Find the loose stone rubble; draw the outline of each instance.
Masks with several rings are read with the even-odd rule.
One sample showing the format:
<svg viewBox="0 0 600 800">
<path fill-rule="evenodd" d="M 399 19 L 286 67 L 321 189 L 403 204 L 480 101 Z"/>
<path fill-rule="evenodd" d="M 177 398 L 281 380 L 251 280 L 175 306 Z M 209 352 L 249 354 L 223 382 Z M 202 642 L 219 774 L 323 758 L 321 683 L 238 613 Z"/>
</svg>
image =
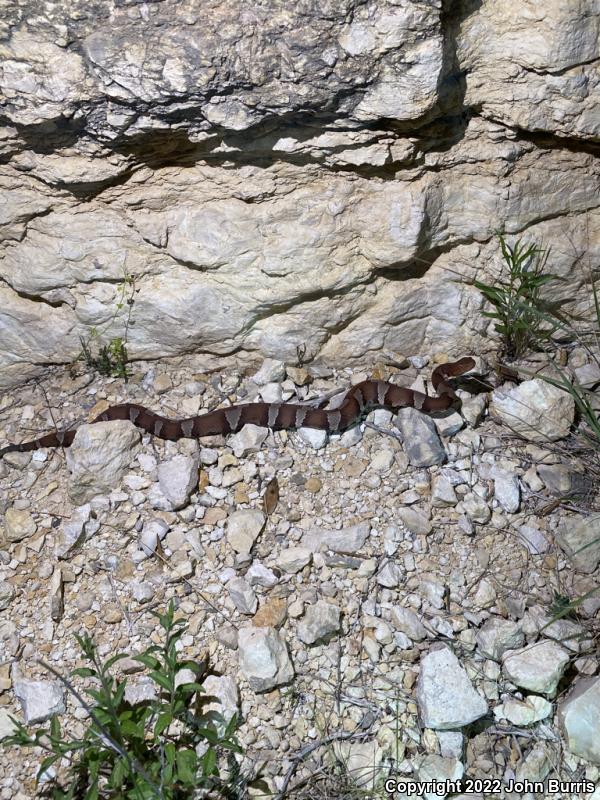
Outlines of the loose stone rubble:
<svg viewBox="0 0 600 800">
<path fill-rule="evenodd" d="M 540 513 L 554 498 L 559 472 L 585 474 L 576 457 L 565 459 L 566 438 L 558 448 L 518 438 L 487 415 L 486 404 L 461 391 L 475 413 L 435 441 L 444 458 L 415 458 L 434 438 L 431 418 L 400 433 L 392 414 L 375 410 L 365 425 L 328 437 L 319 450 L 306 432 L 242 431 L 234 437 L 172 443 L 144 436 L 126 422 L 86 427 L 74 450 L 12 454 L 0 462 L 0 733 L 11 730 L 7 712 L 29 722 L 59 715 L 80 730 L 82 710 L 37 662 L 39 657 L 65 674 L 82 661 L 73 633 L 92 634 L 103 658 L 122 650 L 134 655 L 159 639 L 151 609 L 173 599 L 188 628 L 180 643 L 186 659 L 207 657 L 214 673 L 206 687 L 224 721 L 239 712 L 243 768 L 279 792 L 292 764 L 298 781 L 328 762 L 322 747 L 297 764 L 293 754 L 332 734 L 339 735 L 335 751 L 362 789 L 392 769 L 404 779 L 500 778 L 504 783 L 518 776 L 581 775 L 594 782 L 600 779 L 599 663 L 595 644 L 600 610 L 596 514 L 586 515 L 568 504 Z M 197 358 L 161 365 L 134 364 L 131 380 L 75 377 L 58 368 L 49 372 L 43 388 L 54 412 L 66 426 L 82 421 L 98 402 L 141 401 L 166 415 L 189 414 L 189 386 L 203 409 L 214 407 L 225 394 L 245 401 L 277 381 L 300 402 L 317 398 L 349 384 L 348 371 L 286 369 L 282 362 L 256 363 L 242 375 L 232 368 L 210 373 Z M 0 442 L 22 438 L 24 408 L 32 408 L 41 433 L 47 429 L 45 396 L 32 384 L 0 398 Z M 0 780 L 18 800 L 31 797 L 40 753 L 0 751 Z M 135 661 L 114 667 L 131 673 L 130 698 L 145 698 L 153 688 Z M 412 384 L 430 368 L 382 366 L 384 378 Z M 267 515 L 262 497 L 265 485 L 276 476 L 280 501 Z M 159 378 L 166 389 L 148 399 L 145 384 Z M 574 613 L 561 615 L 563 597 L 581 599 Z M 419 447 L 409 437 L 424 436 Z"/>
</svg>

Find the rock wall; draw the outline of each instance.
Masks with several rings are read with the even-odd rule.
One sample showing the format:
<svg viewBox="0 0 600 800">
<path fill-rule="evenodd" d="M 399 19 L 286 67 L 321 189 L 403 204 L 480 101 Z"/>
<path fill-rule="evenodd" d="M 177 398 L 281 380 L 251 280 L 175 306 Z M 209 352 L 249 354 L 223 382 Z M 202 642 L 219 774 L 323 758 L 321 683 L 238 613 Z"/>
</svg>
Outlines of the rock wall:
<svg viewBox="0 0 600 800">
<path fill-rule="evenodd" d="M 109 337 L 122 335 L 128 308 L 117 309 L 125 275 L 136 281 L 127 345 L 131 358 L 154 358 L 189 353 L 231 354 L 252 351 L 294 362 L 301 347 L 307 357 L 338 363 L 373 359 L 374 351 L 467 353 L 491 347 L 473 279 L 496 269 L 498 229 L 552 246 L 551 269 L 569 279 L 560 290 L 587 305 L 586 281 L 600 254 L 600 139 L 599 0 L 472 0 L 258 0 L 252 4 L 236 0 L 3 0 L 0 27 L 1 146 L 0 386 L 18 382 L 51 364 L 71 362 L 94 326 Z"/>
</svg>

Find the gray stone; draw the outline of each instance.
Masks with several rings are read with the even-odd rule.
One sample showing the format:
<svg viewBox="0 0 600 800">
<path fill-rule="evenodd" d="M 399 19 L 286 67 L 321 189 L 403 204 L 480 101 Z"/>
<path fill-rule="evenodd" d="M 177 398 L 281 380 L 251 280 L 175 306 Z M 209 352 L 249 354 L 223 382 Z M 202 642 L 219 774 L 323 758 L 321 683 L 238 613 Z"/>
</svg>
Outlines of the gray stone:
<svg viewBox="0 0 600 800">
<path fill-rule="evenodd" d="M 198 484 L 198 463 L 195 458 L 183 455 L 177 455 L 167 461 L 159 464 L 158 469 L 158 476 L 160 489 L 169 502 L 174 510 L 181 509 L 188 503 L 190 496 Z"/>
<path fill-rule="evenodd" d="M 496 617 L 492 617 L 477 631 L 476 636 L 477 645 L 482 654 L 487 658 L 499 661 L 507 650 L 514 650 L 522 646 L 524 642 L 524 635 L 520 626 L 514 622 Z"/>
<path fill-rule="evenodd" d="M 248 627 L 240 629 L 238 633 L 238 641 L 240 668 L 251 688 L 256 692 L 264 692 L 289 682 L 294 676 L 294 670 L 289 657 L 285 639 L 283 633 L 271 628 Z"/>
<path fill-rule="evenodd" d="M 433 753 L 429 753 L 422 757 L 419 762 L 417 768 L 417 776 L 419 781 L 427 784 L 428 781 L 437 781 L 442 782 L 457 781 L 464 775 L 464 768 L 459 758 L 455 757 L 446 757 Z M 424 796 L 429 800 L 433 800 L 437 795 L 433 792 L 425 792 Z M 436 797 L 440 797 L 439 792 Z"/>
<path fill-rule="evenodd" d="M 284 363 L 278 360 L 267 358 L 263 362 L 259 370 L 252 376 L 252 380 L 260 387 L 273 382 L 280 382 L 284 380 L 286 372 Z"/>
<path fill-rule="evenodd" d="M 462 500 L 462 507 L 467 517 L 472 523 L 485 524 L 491 519 L 492 513 L 488 503 L 475 493 L 470 493 Z"/>
<path fill-rule="evenodd" d="M 404 449 L 411 465 L 418 467 L 424 467 L 442 463 L 446 460 L 447 454 L 437 432 L 435 421 L 413 408 L 409 407 L 400 410 L 394 421 L 402 436 Z"/>
<path fill-rule="evenodd" d="M 304 617 L 299 624 L 298 629 L 298 637 L 304 644 L 312 645 L 326 641 L 340 631 L 340 621 L 341 613 L 339 607 L 321 600 L 315 604 L 307 607 Z"/>
<path fill-rule="evenodd" d="M 426 535 L 430 533 L 433 527 L 429 515 L 417 509 L 402 507 L 396 508 L 396 515 L 406 529 L 411 533 L 418 535 Z"/>
<path fill-rule="evenodd" d="M 600 562 L 600 512 L 584 517 L 570 519 L 562 524 L 557 531 L 556 536 L 558 542 L 569 558 L 576 570 L 585 573 L 593 573 Z"/>
<path fill-rule="evenodd" d="M 229 594 L 237 609 L 241 613 L 251 615 L 256 612 L 258 605 L 258 598 L 248 582 L 242 578 L 237 578 L 227 582 L 227 587 Z"/>
<path fill-rule="evenodd" d="M 328 431 L 305 427 L 298 428 L 298 433 L 301 439 L 312 448 L 316 450 L 323 448 L 327 442 L 328 438 Z"/>
<path fill-rule="evenodd" d="M 5 511 L 4 524 L 4 537 L 7 542 L 18 542 L 35 534 L 37 526 L 30 512 L 24 509 L 19 509 L 11 506 Z"/>
<path fill-rule="evenodd" d="M 233 716 L 239 713 L 239 707 L 240 703 L 239 694 L 239 690 L 237 684 L 230 676 L 224 675 L 220 676 L 214 675 L 207 675 L 202 682 L 205 694 L 202 698 L 215 698 L 203 706 L 204 713 L 213 712 L 219 714 L 222 718 L 221 722 L 216 724 L 221 735 Z"/>
<path fill-rule="evenodd" d="M 157 700 L 159 689 L 158 685 L 148 676 L 145 675 L 133 681 L 129 681 L 126 686 L 124 695 L 124 699 L 132 705 L 136 705 L 140 703 L 145 703 Z"/>
<path fill-rule="evenodd" d="M 568 495 L 573 485 L 573 473 L 566 465 L 558 464 L 539 464 L 537 467 L 537 472 L 545 487 L 550 493 L 558 497 Z"/>
<path fill-rule="evenodd" d="M 97 529 L 96 525 L 88 527 L 91 517 L 91 507 L 88 503 L 74 509 L 72 513 L 69 521 L 63 524 L 60 539 L 55 550 L 57 558 L 62 559 L 67 558 L 80 548 L 87 538 L 88 534 L 95 528 Z"/>
<path fill-rule="evenodd" d="M 491 413 L 511 430 L 530 441 L 537 442 L 555 441 L 567 436 L 573 423 L 575 406 L 573 399 L 567 392 L 538 378 L 527 380 L 512 388 L 498 388 L 492 394 Z"/>
<path fill-rule="evenodd" d="M 451 758 L 462 759 L 464 749 L 465 737 L 462 733 L 451 731 L 443 731 L 439 730 L 436 732 L 439 743 L 441 756 L 445 758 Z"/>
<path fill-rule="evenodd" d="M 519 700 L 515 698 L 510 698 L 492 710 L 497 720 L 504 719 L 519 727 L 531 725 L 548 717 L 552 712 L 552 704 L 545 699 L 538 695 L 529 695 L 523 700 Z"/>
<path fill-rule="evenodd" d="M 65 698 L 65 688 L 57 681 L 33 680 L 19 678 L 14 681 L 14 692 L 21 704 L 26 724 L 36 724 L 45 722 L 55 715 L 65 713 L 66 709 Z"/>
<path fill-rule="evenodd" d="M 259 510 L 255 509 L 232 512 L 227 521 L 227 539 L 230 546 L 238 553 L 248 553 L 251 549 L 263 528 L 266 519 L 264 514 Z"/>
<path fill-rule="evenodd" d="M 596 764 L 600 764 L 600 677 L 578 679 L 573 691 L 560 704 L 558 710 L 558 719 L 563 730 L 569 751 L 575 755 Z"/>
<path fill-rule="evenodd" d="M 244 576 L 251 586 L 261 586 L 265 588 L 271 588 L 278 583 L 278 579 L 274 572 L 256 560 L 251 565 Z"/>
<path fill-rule="evenodd" d="M 390 561 L 386 561 L 379 570 L 376 577 L 377 583 L 381 586 L 388 588 L 395 588 L 402 584 L 404 580 L 404 576 L 402 571 L 398 565 Z"/>
<path fill-rule="evenodd" d="M 417 615 L 413 610 L 399 606 L 394 606 L 391 610 L 391 620 L 393 624 L 397 629 L 405 634 L 413 641 L 418 642 L 427 638 L 427 630 Z"/>
<path fill-rule="evenodd" d="M 316 530 L 305 533 L 302 538 L 302 546 L 314 552 L 329 550 L 338 553 L 352 555 L 358 552 L 365 545 L 370 533 L 370 524 L 365 522 L 339 530 Z"/>
<path fill-rule="evenodd" d="M 520 503 L 520 490 L 518 476 L 514 473 L 500 467 L 495 466 L 492 471 L 492 475 L 495 489 L 494 496 L 503 510 L 512 515 L 518 511 Z"/>
<path fill-rule="evenodd" d="M 229 446 L 233 449 L 234 455 L 238 458 L 244 458 L 248 455 L 259 451 L 269 432 L 268 428 L 257 426 L 253 424 L 248 424 L 243 426 L 239 432 L 230 436 L 228 440 Z"/>
<path fill-rule="evenodd" d="M 154 585 L 147 581 L 137 581 L 131 584 L 131 590 L 132 596 L 138 603 L 145 603 L 149 602 L 154 598 L 155 590 Z"/>
<path fill-rule="evenodd" d="M 281 568 L 284 572 L 293 574 L 298 572 L 310 563 L 312 559 L 312 551 L 304 547 L 290 547 L 282 550 L 277 561 L 277 566 Z"/>
<path fill-rule="evenodd" d="M 16 591 L 14 586 L 5 580 L 0 580 L 0 611 L 3 611 L 10 607 L 11 604 L 16 595 Z"/>
<path fill-rule="evenodd" d="M 549 541 L 540 529 L 531 525 L 520 525 L 518 528 L 519 537 L 532 555 L 539 555 L 548 552 L 550 545 Z"/>
<path fill-rule="evenodd" d="M 434 579 L 429 577 L 424 576 L 419 579 L 419 591 L 424 597 L 430 606 L 439 609 L 444 608 L 447 593 L 447 589 L 445 585 Z"/>
<path fill-rule="evenodd" d="M 344 773 L 357 789 L 367 789 L 372 786 L 374 771 L 381 769 L 382 762 L 384 758 L 384 752 L 376 740 L 362 742 L 358 741 L 351 741 L 347 742 L 341 741 L 334 742 L 332 748 L 334 754 L 339 763 L 343 764 Z"/>
<path fill-rule="evenodd" d="M 433 507 L 438 508 L 451 507 L 457 505 L 458 499 L 453 486 L 446 476 L 437 474 L 432 478 L 431 501 Z"/>
<path fill-rule="evenodd" d="M 134 561 L 138 562 L 150 557 L 155 553 L 159 541 L 162 541 L 166 536 L 169 530 L 169 526 L 163 519 L 157 518 L 145 522 L 142 530 L 140 533 L 138 543 L 138 549 L 134 555 Z"/>
<path fill-rule="evenodd" d="M 112 421 L 80 426 L 72 444 L 66 451 L 67 464 L 71 474 L 68 492 L 74 503 L 81 504 L 86 503 L 95 495 L 108 493 L 118 485 L 121 478 L 136 455 L 140 440 L 140 431 L 127 421 Z"/>
<path fill-rule="evenodd" d="M 515 778 L 519 781 L 541 782 L 545 779 L 552 768 L 554 759 L 554 755 L 553 751 L 549 749 L 546 742 L 542 741 L 535 743 L 524 759 L 518 764 L 515 773 Z"/>
<path fill-rule="evenodd" d="M 569 654 L 567 650 L 554 642 L 548 641 L 540 641 L 519 650 L 506 651 L 503 656 L 503 671 L 507 678 L 518 686 L 533 692 L 554 696 L 558 683 L 564 672 L 569 661 Z"/>
<path fill-rule="evenodd" d="M 369 469 L 381 474 L 384 474 L 389 471 L 393 465 L 395 460 L 395 454 L 391 451 L 387 449 L 381 449 L 373 457 L 369 465 Z"/>
<path fill-rule="evenodd" d="M 431 651 L 421 659 L 421 668 L 417 684 L 417 702 L 422 722 L 425 726 L 438 730 L 447 730 L 461 727 L 469 724 L 487 713 L 487 703 L 474 688 L 465 670 L 450 649 L 444 647 L 437 650 Z"/>
</svg>

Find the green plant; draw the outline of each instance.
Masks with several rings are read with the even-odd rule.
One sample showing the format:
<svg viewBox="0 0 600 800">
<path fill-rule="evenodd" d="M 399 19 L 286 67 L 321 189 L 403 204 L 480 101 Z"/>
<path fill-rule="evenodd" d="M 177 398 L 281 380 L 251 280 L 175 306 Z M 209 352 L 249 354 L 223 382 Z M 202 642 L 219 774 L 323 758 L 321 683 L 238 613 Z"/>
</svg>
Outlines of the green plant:
<svg viewBox="0 0 600 800">
<path fill-rule="evenodd" d="M 83 360 L 89 368 L 106 377 L 119 377 L 126 381 L 129 377 L 127 366 L 128 361 L 127 342 L 135 291 L 135 285 L 134 278 L 126 272 L 119 288 L 119 293 L 115 309 L 111 317 L 100 330 L 92 326 L 88 339 L 80 337 L 82 349 L 79 358 Z M 107 330 L 113 326 L 119 313 L 127 306 L 127 312 L 124 325 L 124 335 L 120 337 L 114 336 L 107 343 L 103 343 L 103 337 Z"/>
<path fill-rule="evenodd" d="M 31 736 L 24 725 L 15 720 L 16 731 L 2 742 L 4 746 L 39 747 L 48 752 L 39 769 L 37 778 L 46 777 L 46 795 L 55 800 L 182 800 L 196 796 L 201 789 L 212 798 L 236 798 L 239 770 L 234 754 L 242 752 L 235 738 L 237 720 L 235 715 L 226 726 L 220 715 L 210 711 L 203 713 L 202 706 L 208 699 L 201 684 L 206 673 L 206 664 L 178 660 L 177 643 L 186 628 L 183 621 L 174 619 L 174 606 L 172 601 L 164 614 L 155 614 L 164 633 L 164 644 L 151 646 L 135 658 L 148 668 L 148 674 L 158 689 L 157 697 L 132 705 L 125 699 L 126 678 L 121 680 L 111 675 L 111 667 L 128 654 L 117 654 L 103 662 L 98 655 L 96 645 L 88 635 L 76 636 L 84 657 L 89 665 L 72 670 L 71 676 L 91 680 L 97 685 L 84 691 L 94 704 L 89 703 L 71 682 L 46 665 L 46 669 L 55 674 L 89 713 L 90 722 L 82 738 L 64 736 L 56 716 L 47 729 L 39 729 Z M 48 772 L 60 760 L 68 761 L 68 780 L 62 780 Z M 227 757 L 228 779 L 220 778 L 219 765 Z M 189 670 L 194 679 L 188 680 L 181 670 Z"/>
<path fill-rule="evenodd" d="M 127 363 L 128 359 L 126 345 L 122 338 L 116 337 L 110 340 L 108 344 L 104 345 L 98 343 L 99 336 L 95 328 L 92 328 L 89 341 L 85 341 L 81 336 L 82 357 L 88 367 L 93 369 L 103 376 L 112 377 L 120 377 L 127 381 L 129 376 L 127 369 Z M 96 353 L 93 352 L 92 341 L 96 342 Z"/>
<path fill-rule="evenodd" d="M 494 308 L 494 311 L 483 312 L 484 316 L 497 320 L 494 328 L 502 337 L 504 354 L 509 358 L 515 358 L 522 355 L 529 349 L 537 347 L 542 340 L 547 340 L 557 328 L 552 320 L 548 325 L 548 314 L 557 315 L 559 304 L 544 300 L 541 295 L 541 288 L 551 281 L 561 279 L 556 275 L 543 272 L 550 252 L 532 243 L 526 246 L 520 239 L 513 245 L 508 244 L 501 233 L 499 239 L 504 268 L 492 286 L 477 280 L 474 284 Z"/>
</svg>

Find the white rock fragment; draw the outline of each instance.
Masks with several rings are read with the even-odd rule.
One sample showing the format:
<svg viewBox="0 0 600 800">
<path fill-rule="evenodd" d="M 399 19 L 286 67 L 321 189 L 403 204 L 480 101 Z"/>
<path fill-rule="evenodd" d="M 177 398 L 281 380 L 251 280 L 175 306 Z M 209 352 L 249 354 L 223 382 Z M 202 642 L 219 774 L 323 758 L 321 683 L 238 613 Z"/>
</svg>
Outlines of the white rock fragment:
<svg viewBox="0 0 600 800">
<path fill-rule="evenodd" d="M 328 432 L 325 430 L 305 427 L 301 427 L 297 431 L 301 439 L 312 448 L 316 450 L 323 448 L 327 442 L 328 438 Z"/>
<path fill-rule="evenodd" d="M 239 658 L 240 668 L 251 688 L 256 692 L 265 692 L 275 687 L 289 682 L 294 676 L 294 670 L 289 657 L 284 634 L 272 628 L 251 627 L 239 629 L 238 638 Z"/>
<path fill-rule="evenodd" d="M 531 525 L 521 525 L 517 527 L 519 538 L 532 555 L 539 555 L 548 552 L 550 545 L 549 541 L 540 529 Z"/>
<path fill-rule="evenodd" d="M 420 759 L 417 769 L 417 774 L 418 780 L 427 786 L 427 782 L 438 782 L 442 786 L 446 783 L 459 781 L 464 773 L 464 769 L 463 765 L 459 759 L 455 757 L 448 758 L 434 753 L 429 753 Z M 447 796 L 446 793 L 425 790 L 423 797 L 427 800 L 440 800 L 441 797 Z"/>
<path fill-rule="evenodd" d="M 397 564 L 388 560 L 381 568 L 377 574 L 376 580 L 379 585 L 388 588 L 394 588 L 400 586 L 404 579 L 403 572 Z"/>
<path fill-rule="evenodd" d="M 383 751 L 376 739 L 365 742 L 334 742 L 333 751 L 336 757 L 344 766 L 345 773 L 349 778 L 354 786 L 367 788 L 372 786 L 374 771 L 380 770 L 384 755 Z"/>
<path fill-rule="evenodd" d="M 64 586 L 62 572 L 59 566 L 55 566 L 54 570 L 49 583 L 48 590 L 49 609 L 51 619 L 55 622 L 59 622 L 63 615 L 64 609 Z"/>
<path fill-rule="evenodd" d="M 427 638 L 427 630 L 415 612 L 411 609 L 398 606 L 394 606 L 391 610 L 391 620 L 396 629 L 407 635 L 412 641 L 417 642 L 422 641 Z"/>
<path fill-rule="evenodd" d="M 575 403 L 569 393 L 540 379 L 525 380 L 517 386 L 509 388 L 500 387 L 492 392 L 491 415 L 499 419 L 509 428 L 529 441 L 538 442 L 556 441 L 567 436 L 574 419 Z"/>
<path fill-rule="evenodd" d="M 131 584 L 131 590 L 132 596 L 137 602 L 142 603 L 150 602 L 154 598 L 155 592 L 155 587 L 149 581 L 136 581 Z"/>
<path fill-rule="evenodd" d="M 432 487 L 431 491 L 432 505 L 437 508 L 452 507 L 456 505 L 458 500 L 454 487 L 445 475 L 435 475 L 432 480 Z"/>
<path fill-rule="evenodd" d="M 278 583 L 278 579 L 274 572 L 258 561 L 254 561 L 248 569 L 245 575 L 245 577 L 251 586 L 261 586 L 265 588 L 271 588 Z"/>
<path fill-rule="evenodd" d="M 157 518 L 145 522 L 138 539 L 138 549 L 134 554 L 133 558 L 136 563 L 152 556 L 156 550 L 159 541 L 163 541 L 169 530 L 169 526 L 163 519 Z"/>
<path fill-rule="evenodd" d="M 520 490 L 518 476 L 508 470 L 495 466 L 492 471 L 492 477 L 494 481 L 494 496 L 503 510 L 512 515 L 518 511 L 520 503 Z"/>
<path fill-rule="evenodd" d="M 341 613 L 339 607 L 324 601 L 320 600 L 316 604 L 308 606 L 304 617 L 298 627 L 298 636 L 300 640 L 306 644 L 311 645 L 327 640 L 340 629 L 340 619 Z"/>
<path fill-rule="evenodd" d="M 253 382 L 259 386 L 275 382 L 279 383 L 283 381 L 286 373 L 285 364 L 281 361 L 269 358 L 266 358 L 260 368 L 252 377 Z"/>
<path fill-rule="evenodd" d="M 502 658 L 503 654 L 509 650 L 515 650 L 521 647 L 524 642 L 524 635 L 520 626 L 515 622 L 495 617 L 491 617 L 476 633 L 476 642 L 481 652 L 485 657 L 498 661 Z"/>
<path fill-rule="evenodd" d="M 228 592 L 238 611 L 244 614 L 251 615 L 256 612 L 258 605 L 258 600 L 254 591 L 248 582 L 242 578 L 236 578 L 229 581 L 227 585 Z"/>
<path fill-rule="evenodd" d="M 238 686 L 234 679 L 226 675 L 221 676 L 213 675 L 207 675 L 204 679 L 202 683 L 205 693 L 204 697 L 215 699 L 203 705 L 204 713 L 215 712 L 222 717 L 221 721 L 217 723 L 217 728 L 221 735 L 233 716 L 239 713 L 239 708 L 240 702 Z"/>
<path fill-rule="evenodd" d="M 370 535 L 370 524 L 365 522 L 339 530 L 316 530 L 305 533 L 302 538 L 302 546 L 306 547 L 313 552 L 317 552 L 329 550 L 338 553 L 352 555 L 357 553 L 364 545 Z"/>
<path fill-rule="evenodd" d="M 596 676 L 578 680 L 572 692 L 561 703 L 558 710 L 558 719 L 563 730 L 569 751 L 575 755 L 600 766 L 600 678 Z"/>
<path fill-rule="evenodd" d="M 462 508 L 467 517 L 472 523 L 485 524 L 491 519 L 492 513 L 490 508 L 486 501 L 474 493 L 470 493 L 462 500 Z"/>
<path fill-rule="evenodd" d="M 546 718 L 552 713 L 552 704 L 544 698 L 538 695 L 530 695 L 523 700 L 518 700 L 515 698 L 510 698 L 494 708 L 493 711 L 496 720 L 505 719 L 518 726 L 528 726 Z"/>
<path fill-rule="evenodd" d="M 90 504 L 85 504 L 74 509 L 69 520 L 63 524 L 60 539 L 56 547 L 55 552 L 57 558 L 62 559 L 67 558 L 80 548 L 86 540 L 89 534 L 96 532 L 99 528 L 99 524 L 97 520 L 93 520 L 90 526 L 91 516 L 91 508 Z"/>
<path fill-rule="evenodd" d="M 14 681 L 14 692 L 21 704 L 26 724 L 36 724 L 48 721 L 53 715 L 66 713 L 65 688 L 57 681 L 33 680 L 19 678 Z"/>
<path fill-rule="evenodd" d="M 540 782 L 544 780 L 552 768 L 553 762 L 553 751 L 550 751 L 546 742 L 540 741 L 535 744 L 526 756 L 517 766 L 515 773 L 516 780 L 521 781 Z"/>
<path fill-rule="evenodd" d="M 568 520 L 561 525 L 556 534 L 559 545 L 566 553 L 576 570 L 585 573 L 593 573 L 600 562 L 600 512 L 584 517 L 580 517 Z"/>
<path fill-rule="evenodd" d="M 283 400 L 283 393 L 281 383 L 266 383 L 261 388 L 260 395 L 263 402 L 268 403 L 281 403 Z"/>
<path fill-rule="evenodd" d="M 265 521 L 265 515 L 259 509 L 249 509 L 237 511 L 231 514 L 227 521 L 227 539 L 230 546 L 238 553 L 249 553 L 263 528 Z"/>
<path fill-rule="evenodd" d="M 486 701 L 474 688 L 466 672 L 455 655 L 448 648 L 444 647 L 430 652 L 421 659 L 421 668 L 417 684 L 417 702 L 423 725 L 438 730 L 445 730 L 462 727 L 485 715 L 488 709 Z"/>
<path fill-rule="evenodd" d="M 386 473 L 394 465 L 395 456 L 393 452 L 388 449 L 381 449 L 373 457 L 369 465 L 369 469 L 381 474 Z"/>
<path fill-rule="evenodd" d="M 120 480 L 137 453 L 141 436 L 139 430 L 129 422 L 123 420 L 83 425 L 77 429 L 72 445 L 66 450 L 66 458 L 71 477 L 68 491 L 73 502 L 80 505 L 87 502 L 96 495 L 108 493 L 118 486 Z"/>
<path fill-rule="evenodd" d="M 440 748 L 440 754 L 445 758 L 451 758 L 462 759 L 465 741 L 465 737 L 462 733 L 453 731 L 444 731 L 438 730 L 436 733 Z"/>
<path fill-rule="evenodd" d="M 148 676 L 144 675 L 133 681 L 129 681 L 126 686 L 124 694 L 124 699 L 132 705 L 156 700 L 158 697 L 159 686 Z"/>
<path fill-rule="evenodd" d="M 396 515 L 408 531 L 416 535 L 426 535 L 430 533 L 433 526 L 431 521 L 429 515 L 417 509 L 405 507 L 398 507 L 396 510 Z"/>
<path fill-rule="evenodd" d="M 186 506 L 192 493 L 198 484 L 198 463 L 195 458 L 179 454 L 158 465 L 158 477 L 160 489 L 171 505 L 172 509 L 177 510 Z"/>
<path fill-rule="evenodd" d="M 400 409 L 394 421 L 402 436 L 404 449 L 411 465 L 418 467 L 423 467 L 441 463 L 446 460 L 447 454 L 441 441 L 434 421 L 412 407 Z"/>
<path fill-rule="evenodd" d="M 16 595 L 16 590 L 14 586 L 7 581 L 3 580 L 0 580 L 0 611 L 6 610 L 11 604 Z"/>
<path fill-rule="evenodd" d="M 13 734 L 16 730 L 16 724 L 12 721 L 11 716 L 17 717 L 15 714 L 11 714 L 9 710 L 5 708 L 0 708 L 0 741 L 4 738 Z"/>
<path fill-rule="evenodd" d="M 503 671 L 507 678 L 519 687 L 541 694 L 553 696 L 569 661 L 569 652 L 557 643 L 550 641 L 540 641 L 519 650 L 507 651 L 503 657 Z"/>
<path fill-rule="evenodd" d="M 267 437 L 270 429 L 252 424 L 245 424 L 239 432 L 230 436 L 228 440 L 228 445 L 232 448 L 234 455 L 238 458 L 244 458 L 250 454 L 258 452 Z M 215 462 L 205 462 L 209 464 Z"/>
<path fill-rule="evenodd" d="M 290 547 L 282 550 L 277 561 L 277 566 L 281 568 L 284 572 L 294 574 L 300 571 L 312 561 L 312 551 L 304 547 Z"/>
</svg>

